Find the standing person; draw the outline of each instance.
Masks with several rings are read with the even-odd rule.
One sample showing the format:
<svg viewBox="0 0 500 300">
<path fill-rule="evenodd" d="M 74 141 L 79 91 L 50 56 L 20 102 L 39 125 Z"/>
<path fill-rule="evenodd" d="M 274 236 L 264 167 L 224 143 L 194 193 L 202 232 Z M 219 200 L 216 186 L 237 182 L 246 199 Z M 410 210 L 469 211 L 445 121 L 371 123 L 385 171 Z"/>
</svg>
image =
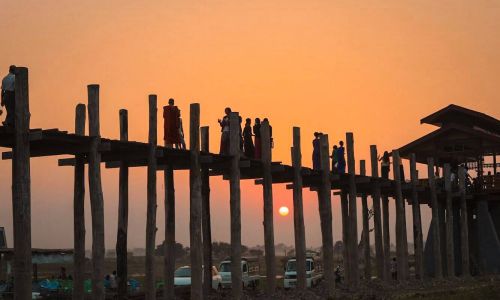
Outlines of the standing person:
<svg viewBox="0 0 500 300">
<path fill-rule="evenodd" d="M 345 152 L 344 143 L 343 141 L 339 141 L 339 146 L 337 149 L 337 169 L 339 174 L 345 174 L 346 161 L 345 158 L 344 154 Z"/>
<path fill-rule="evenodd" d="M 14 126 L 15 104 L 15 72 L 16 66 L 12 65 L 9 68 L 9 73 L 4 77 L 2 81 L 1 92 L 1 106 L 5 106 L 7 111 L 7 115 L 5 121 L 2 123 L 6 126 Z"/>
<path fill-rule="evenodd" d="M 251 119 L 247 118 L 245 122 L 245 125 L 243 130 L 244 150 L 245 156 L 249 158 L 254 158 L 255 152 L 255 150 L 252 138 L 253 134 L 252 135 Z"/>
<path fill-rule="evenodd" d="M 384 151 L 383 157 L 379 158 L 379 161 L 381 161 L 381 172 L 382 178 L 387 179 L 389 178 L 390 166 L 390 157 L 388 151 Z"/>
<path fill-rule="evenodd" d="M 240 145 L 240 151 L 243 152 L 244 140 L 243 141 L 242 126 L 242 118 L 243 117 L 239 116 L 239 129 Z"/>
<path fill-rule="evenodd" d="M 320 159 L 321 161 L 320 150 L 320 139 L 321 133 L 317 132 L 314 132 L 314 138 L 312 143 L 313 145 L 313 152 L 312 156 L 313 164 L 313 170 L 320 170 L 321 168 L 321 164 Z"/>
<path fill-rule="evenodd" d="M 332 167 L 332 171 L 335 175 L 337 172 L 337 165 L 338 161 L 337 154 L 337 149 L 338 149 L 337 145 L 334 145 L 332 149 L 332 153 L 330 157 L 331 159 L 332 157 L 332 164 L 331 169 Z"/>
<path fill-rule="evenodd" d="M 173 148 L 174 146 L 178 148 L 180 144 L 180 112 L 177 106 L 174 105 L 174 99 L 170 98 L 168 102 L 169 105 L 163 107 L 164 127 L 164 134 L 165 146 L 169 148 Z"/>
<path fill-rule="evenodd" d="M 179 111 L 179 133 L 180 141 L 179 148 L 182 149 L 186 149 L 185 137 L 183 129 L 183 125 L 182 118 L 180 116 L 180 109 Z"/>
<path fill-rule="evenodd" d="M 225 116 L 221 119 L 218 120 L 219 123 L 221 127 L 221 137 L 220 150 L 220 154 L 229 154 L 229 144 L 230 134 L 229 127 L 230 123 L 229 120 L 229 116 L 231 112 L 231 108 L 227 107 L 225 109 Z"/>
<path fill-rule="evenodd" d="M 263 121 L 263 122 L 267 122 L 269 125 L 269 132 L 270 140 L 271 146 L 270 144 L 271 149 L 274 148 L 274 143 L 272 131 L 272 127 L 269 122 L 268 118 L 264 118 Z"/>
<path fill-rule="evenodd" d="M 396 257 L 393 257 L 393 258 L 390 265 L 390 269 L 392 277 L 393 280 L 397 280 L 397 264 Z"/>
<path fill-rule="evenodd" d="M 405 181 L 405 177 L 404 168 L 401 157 L 399 157 L 399 162 L 400 178 L 401 182 L 404 183 Z"/>
<path fill-rule="evenodd" d="M 260 135 L 261 122 L 259 118 L 255 118 L 255 123 L 253 127 L 253 131 L 255 138 L 255 154 L 254 158 L 257 159 L 261 159 L 261 155 L 262 151 L 261 146 L 261 133 Z"/>
</svg>

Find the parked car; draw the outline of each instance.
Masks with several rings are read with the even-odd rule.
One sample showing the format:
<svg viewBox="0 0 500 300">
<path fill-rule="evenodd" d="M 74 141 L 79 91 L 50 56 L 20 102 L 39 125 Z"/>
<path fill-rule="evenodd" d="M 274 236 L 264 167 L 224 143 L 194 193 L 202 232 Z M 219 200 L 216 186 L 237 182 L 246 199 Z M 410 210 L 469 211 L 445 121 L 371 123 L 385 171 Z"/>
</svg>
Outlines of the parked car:
<svg viewBox="0 0 500 300">
<path fill-rule="evenodd" d="M 311 257 L 306 257 L 306 281 L 307 287 L 312 287 L 316 286 L 323 276 L 321 268 L 321 264 Z M 296 258 L 290 258 L 287 262 L 285 266 L 284 281 L 284 289 L 292 288 L 296 288 L 297 276 L 297 265 Z"/>
<path fill-rule="evenodd" d="M 174 285 L 177 289 L 181 289 L 186 288 L 186 289 L 191 286 L 191 266 L 184 266 L 177 269 L 174 274 Z M 222 281 L 221 276 L 215 266 L 212 266 L 212 288 L 215 290 L 219 290 L 222 286 Z"/>
<path fill-rule="evenodd" d="M 242 258 L 241 264 L 242 276 L 242 280 L 243 288 L 250 287 L 254 288 L 258 285 L 260 280 L 259 269 L 259 264 L 257 259 Z M 219 271 L 222 278 L 222 288 L 230 288 L 232 283 L 231 276 L 231 261 L 229 257 L 220 263 Z"/>
</svg>

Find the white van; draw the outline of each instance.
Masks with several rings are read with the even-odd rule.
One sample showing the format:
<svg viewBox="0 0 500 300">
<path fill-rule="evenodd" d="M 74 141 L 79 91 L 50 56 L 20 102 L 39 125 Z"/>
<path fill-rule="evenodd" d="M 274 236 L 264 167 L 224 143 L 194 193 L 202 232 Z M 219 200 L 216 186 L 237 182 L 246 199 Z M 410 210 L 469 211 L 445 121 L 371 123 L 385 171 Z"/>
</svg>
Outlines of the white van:
<svg viewBox="0 0 500 300">
<path fill-rule="evenodd" d="M 256 259 L 242 258 L 241 264 L 242 276 L 242 280 L 243 288 L 250 287 L 255 288 L 259 283 L 260 278 L 259 271 L 259 267 L 258 260 Z M 231 278 L 231 261 L 229 257 L 220 263 L 219 269 L 219 273 L 222 279 L 222 288 L 230 288 L 232 283 Z"/>
<path fill-rule="evenodd" d="M 315 262 L 315 260 L 311 257 L 306 257 L 306 279 L 307 287 L 313 287 L 317 285 L 323 276 L 320 264 Z M 284 288 L 287 289 L 296 287 L 297 277 L 297 265 L 296 258 L 290 258 L 287 262 L 285 267 L 284 280 Z"/>
</svg>

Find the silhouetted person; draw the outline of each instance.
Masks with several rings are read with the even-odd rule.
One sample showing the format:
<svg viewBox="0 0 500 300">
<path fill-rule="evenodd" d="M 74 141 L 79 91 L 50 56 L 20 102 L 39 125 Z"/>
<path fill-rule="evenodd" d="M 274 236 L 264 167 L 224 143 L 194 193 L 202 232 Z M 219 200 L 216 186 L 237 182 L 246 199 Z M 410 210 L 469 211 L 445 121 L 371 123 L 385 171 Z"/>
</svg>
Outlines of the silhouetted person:
<svg viewBox="0 0 500 300">
<path fill-rule="evenodd" d="M 11 65 L 9 68 L 9 73 L 4 77 L 2 81 L 1 92 L 1 106 L 6 106 L 7 115 L 5 121 L 2 123 L 6 126 L 14 126 L 15 104 L 15 66 Z"/>
<path fill-rule="evenodd" d="M 379 161 L 381 161 L 381 177 L 385 179 L 387 179 L 389 178 L 390 166 L 390 156 L 388 152 L 389 151 L 384 151 L 383 155 L 380 159 L 379 157 Z"/>
<path fill-rule="evenodd" d="M 399 164 L 400 178 L 401 182 L 405 182 L 405 177 L 404 168 L 401 157 L 399 159 L 398 166 Z"/>
<path fill-rule="evenodd" d="M 269 131 L 270 143 L 271 143 L 270 147 L 273 148 L 274 148 L 274 143 L 272 131 L 272 127 L 269 122 L 268 118 L 264 118 L 263 121 L 263 122 L 267 122 L 269 126 Z"/>
<path fill-rule="evenodd" d="M 338 161 L 337 154 L 338 156 L 337 149 L 338 149 L 337 145 L 334 145 L 332 149 L 332 153 L 330 157 L 331 159 L 332 157 L 332 163 L 331 161 L 332 167 L 331 165 L 332 171 L 333 173 L 337 173 L 337 167 Z"/>
<path fill-rule="evenodd" d="M 242 153 L 243 151 L 243 149 L 244 143 L 242 131 L 242 118 L 243 117 L 239 116 L 239 131 L 240 145 L 240 149 Z"/>
<path fill-rule="evenodd" d="M 393 280 L 397 280 L 397 262 L 395 257 L 394 256 L 391 262 L 390 269 L 392 277 Z"/>
<path fill-rule="evenodd" d="M 345 174 L 345 172 L 346 162 L 344 154 L 345 152 L 344 143 L 343 141 L 339 141 L 339 146 L 337 149 L 337 170 L 339 174 Z"/>
<path fill-rule="evenodd" d="M 313 164 L 313 170 L 319 170 L 321 169 L 321 165 L 320 146 L 320 138 L 321 134 L 319 132 L 315 132 L 314 134 L 314 138 L 312 142 L 313 146 L 313 152 L 312 156 Z"/>
<path fill-rule="evenodd" d="M 180 109 L 179 112 L 179 142 L 180 140 L 179 147 L 181 149 L 186 149 L 185 135 L 184 134 L 182 118 L 180 116 Z"/>
<path fill-rule="evenodd" d="M 252 139 L 253 133 L 252 135 L 251 119 L 247 118 L 245 122 L 245 126 L 243 130 L 244 150 L 245 156 L 249 158 L 254 158 L 255 152 L 254 144 Z"/>
<path fill-rule="evenodd" d="M 262 148 L 261 141 L 261 135 L 260 130 L 261 126 L 261 122 L 259 118 L 256 118 L 255 121 L 253 128 L 253 132 L 255 137 L 255 154 L 254 158 L 257 159 L 261 159 Z"/>
<path fill-rule="evenodd" d="M 221 137 L 220 150 L 220 154 L 229 154 L 229 146 L 230 132 L 229 127 L 230 123 L 229 120 L 229 116 L 231 112 L 231 110 L 228 106 L 226 109 L 225 107 L 225 116 L 221 119 L 218 120 L 219 123 L 221 127 Z"/>
<path fill-rule="evenodd" d="M 174 105 L 174 99 L 170 98 L 168 106 L 164 106 L 163 110 L 164 124 L 164 134 L 165 146 L 169 148 L 173 148 L 174 146 L 178 148 L 181 142 L 180 137 L 180 112 L 177 106 Z"/>
</svg>

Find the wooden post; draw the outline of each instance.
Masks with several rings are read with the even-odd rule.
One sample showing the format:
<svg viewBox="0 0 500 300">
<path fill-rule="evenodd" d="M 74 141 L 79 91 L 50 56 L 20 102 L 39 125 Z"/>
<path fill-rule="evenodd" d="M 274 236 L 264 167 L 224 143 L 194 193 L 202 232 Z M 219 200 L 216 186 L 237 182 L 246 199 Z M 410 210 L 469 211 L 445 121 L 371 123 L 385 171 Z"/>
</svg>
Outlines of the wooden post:
<svg viewBox="0 0 500 300">
<path fill-rule="evenodd" d="M 202 205 L 202 224 L 203 246 L 203 258 L 204 268 L 203 291 L 204 295 L 210 295 L 212 288 L 212 265 L 213 267 L 212 250 L 211 225 L 210 206 L 210 184 L 209 167 L 203 166 L 201 170 L 201 183 Z M 205 153 L 209 153 L 209 126 L 201 127 L 201 150 Z"/>
<path fill-rule="evenodd" d="M 119 174 L 119 198 L 118 221 L 118 227 L 116 247 L 117 263 L 117 276 L 118 290 L 117 289 L 118 299 L 125 299 L 127 296 L 127 289 L 128 269 L 127 260 L 128 216 L 128 178 L 129 172 L 127 163 L 123 161 L 120 163 Z M 120 136 L 120 141 L 128 141 L 128 111 L 122 108 L 119 112 Z"/>
<path fill-rule="evenodd" d="M 357 196 L 355 178 L 355 167 L 354 144 L 353 134 L 349 131 L 346 135 L 347 153 L 348 163 L 349 185 L 349 225 L 350 235 L 349 239 L 350 243 L 349 251 L 350 279 L 350 288 L 353 289 L 357 288 L 359 281 L 359 273 L 358 250 L 358 242 L 357 219 Z"/>
<path fill-rule="evenodd" d="M 31 246 L 31 204 L 30 171 L 30 152 L 29 131 L 30 123 L 29 102 L 28 69 L 24 67 L 18 67 L 15 71 L 15 112 L 13 158 L 12 167 L 13 182 L 12 187 L 13 226 L 14 246 L 14 299 L 31 299 L 32 295 L 32 269 Z"/>
<path fill-rule="evenodd" d="M 410 156 L 410 172 L 411 176 L 412 196 L 413 230 L 414 239 L 415 271 L 415 275 L 416 279 L 423 280 L 424 276 L 423 251 L 423 240 L 421 218 L 420 204 L 419 202 L 417 189 L 418 179 L 418 173 L 416 167 L 416 156 L 412 153 Z"/>
<path fill-rule="evenodd" d="M 446 238 L 447 276 L 450 277 L 455 277 L 455 264 L 454 251 L 453 216 L 452 187 L 451 176 L 451 169 L 449 164 L 444 164 L 444 174 L 446 198 Z"/>
<path fill-rule="evenodd" d="M 434 269 L 434 275 L 436 279 L 442 279 L 443 275 L 441 253 L 441 246 L 439 228 L 439 214 L 438 201 L 436 191 L 436 187 L 434 173 L 434 159 L 430 157 L 427 159 L 428 165 L 428 177 L 430 193 L 431 197 L 432 215 L 432 232 L 431 232 L 433 240 Z"/>
<path fill-rule="evenodd" d="M 396 213 L 396 243 L 397 265 L 397 276 L 398 281 L 403 282 L 407 281 L 408 268 L 407 259 L 408 255 L 406 251 L 407 247 L 406 230 L 405 205 L 404 200 L 402 194 L 401 177 L 400 170 L 400 158 L 398 150 L 393 150 L 392 152 L 393 160 L 394 178 L 396 189 L 395 187 Z"/>
<path fill-rule="evenodd" d="M 497 154 L 495 151 L 493 154 L 493 175 L 496 176 L 497 172 Z"/>
<path fill-rule="evenodd" d="M 233 298 L 237 300 L 242 299 L 242 281 L 241 258 L 241 210 L 240 171 L 239 165 L 240 155 L 239 113 L 233 112 L 230 115 L 230 145 L 229 150 L 231 156 L 230 179 L 230 201 L 231 231 L 231 271 L 232 293 Z"/>
<path fill-rule="evenodd" d="M 104 275 L 104 256 L 105 252 L 104 235 L 104 210 L 100 168 L 101 156 L 98 150 L 100 143 L 99 104 L 99 85 L 88 85 L 88 106 L 89 128 L 89 136 L 92 137 L 90 149 L 88 157 L 89 163 L 88 169 L 89 175 L 89 184 L 92 220 L 92 261 L 93 265 L 92 280 L 92 299 L 105 299 L 105 292 L 103 283 Z"/>
<path fill-rule="evenodd" d="M 363 228 L 363 232 L 362 237 L 363 241 L 364 263 L 364 276 L 366 280 L 371 280 L 371 265 L 370 246 L 369 211 L 367 201 L 367 196 L 364 192 L 362 195 L 362 206 Z M 366 165 L 365 160 L 360 160 L 360 174 L 366 177 Z"/>
<path fill-rule="evenodd" d="M 346 283 L 350 283 L 350 272 L 349 274 L 350 269 L 349 248 L 349 204 L 347 193 L 345 190 L 341 190 L 341 203 L 342 225 L 342 230 L 343 252 L 343 261 L 344 275 Z"/>
<path fill-rule="evenodd" d="M 164 261 L 164 279 L 165 283 L 163 292 L 165 300 L 175 300 L 174 287 L 174 277 L 176 257 L 175 254 L 175 198 L 174 175 L 173 165 L 167 163 L 165 166 L 164 173 L 165 199 L 165 238 Z"/>
<path fill-rule="evenodd" d="M 156 299 L 155 265 L 154 261 L 155 253 L 155 237 L 157 229 L 156 226 L 156 212 L 157 206 L 156 183 L 157 161 L 156 157 L 157 141 L 157 95 L 149 95 L 149 134 L 148 141 L 149 145 L 148 156 L 147 179 L 147 208 L 146 231 L 145 285 L 146 297 L 145 299 L 150 300 Z"/>
<path fill-rule="evenodd" d="M 85 263 L 85 217 L 84 213 L 85 185 L 85 177 L 84 172 L 85 170 L 84 155 L 75 155 L 74 180 L 74 271 L 73 276 L 74 280 L 73 289 L 73 300 L 84 300 Z M 84 104 L 78 104 L 76 107 L 75 134 L 83 136 L 85 133 L 86 108 Z"/>
<path fill-rule="evenodd" d="M 381 194 L 379 182 L 375 182 L 372 186 L 373 186 L 372 197 L 374 213 L 374 226 L 375 240 L 376 262 L 377 275 L 379 279 L 384 279 L 384 255 L 382 235 L 382 228 L 381 213 L 380 200 Z M 378 166 L 377 149 L 376 145 L 371 145 L 370 148 L 371 163 L 372 175 L 373 178 L 378 178 Z"/>
<path fill-rule="evenodd" d="M 198 103 L 190 104 L 190 192 L 190 240 L 191 276 L 191 299 L 203 299 L 202 278 L 202 252 L 203 248 L 202 241 L 201 225 L 202 206 L 201 183 L 200 145 L 200 106 Z M 211 269 L 211 265 L 205 267 Z"/>
<path fill-rule="evenodd" d="M 260 131 L 262 143 L 261 150 L 262 155 L 261 162 L 262 162 L 263 178 L 264 222 L 265 261 L 266 263 L 266 291 L 270 296 L 275 292 L 276 286 L 276 270 L 274 236 L 273 213 L 272 177 L 271 172 L 271 143 L 269 122 L 263 121 Z"/>
<path fill-rule="evenodd" d="M 461 253 L 462 277 L 470 277 L 469 251 L 469 247 L 468 224 L 468 216 L 466 198 L 466 187 L 465 183 L 466 177 L 466 173 L 464 167 L 460 166 L 458 170 L 460 195 L 460 213 L 461 245 Z"/>
<path fill-rule="evenodd" d="M 297 270 L 297 287 L 300 291 L 307 287 L 306 282 L 306 253 L 305 230 L 303 210 L 302 183 L 302 177 L 301 170 L 302 166 L 301 161 L 301 150 L 300 127 L 293 127 L 292 163 L 294 172 L 293 187 L 294 223 L 295 243 Z"/>
<path fill-rule="evenodd" d="M 330 173 L 329 150 L 328 135 L 322 135 L 320 139 L 321 183 L 318 195 L 321 227 L 323 247 L 324 271 L 329 296 L 333 298 L 335 286 L 335 280 L 333 256 L 332 210 L 331 205 L 331 188 Z"/>
<path fill-rule="evenodd" d="M 387 281 L 391 280 L 390 268 L 391 252 L 390 254 L 391 249 L 390 242 L 389 207 L 389 199 L 387 195 L 382 195 L 382 206 L 383 218 L 382 216 L 383 223 L 383 227 L 384 261 L 384 271 L 385 277 L 383 278 Z"/>
</svg>

